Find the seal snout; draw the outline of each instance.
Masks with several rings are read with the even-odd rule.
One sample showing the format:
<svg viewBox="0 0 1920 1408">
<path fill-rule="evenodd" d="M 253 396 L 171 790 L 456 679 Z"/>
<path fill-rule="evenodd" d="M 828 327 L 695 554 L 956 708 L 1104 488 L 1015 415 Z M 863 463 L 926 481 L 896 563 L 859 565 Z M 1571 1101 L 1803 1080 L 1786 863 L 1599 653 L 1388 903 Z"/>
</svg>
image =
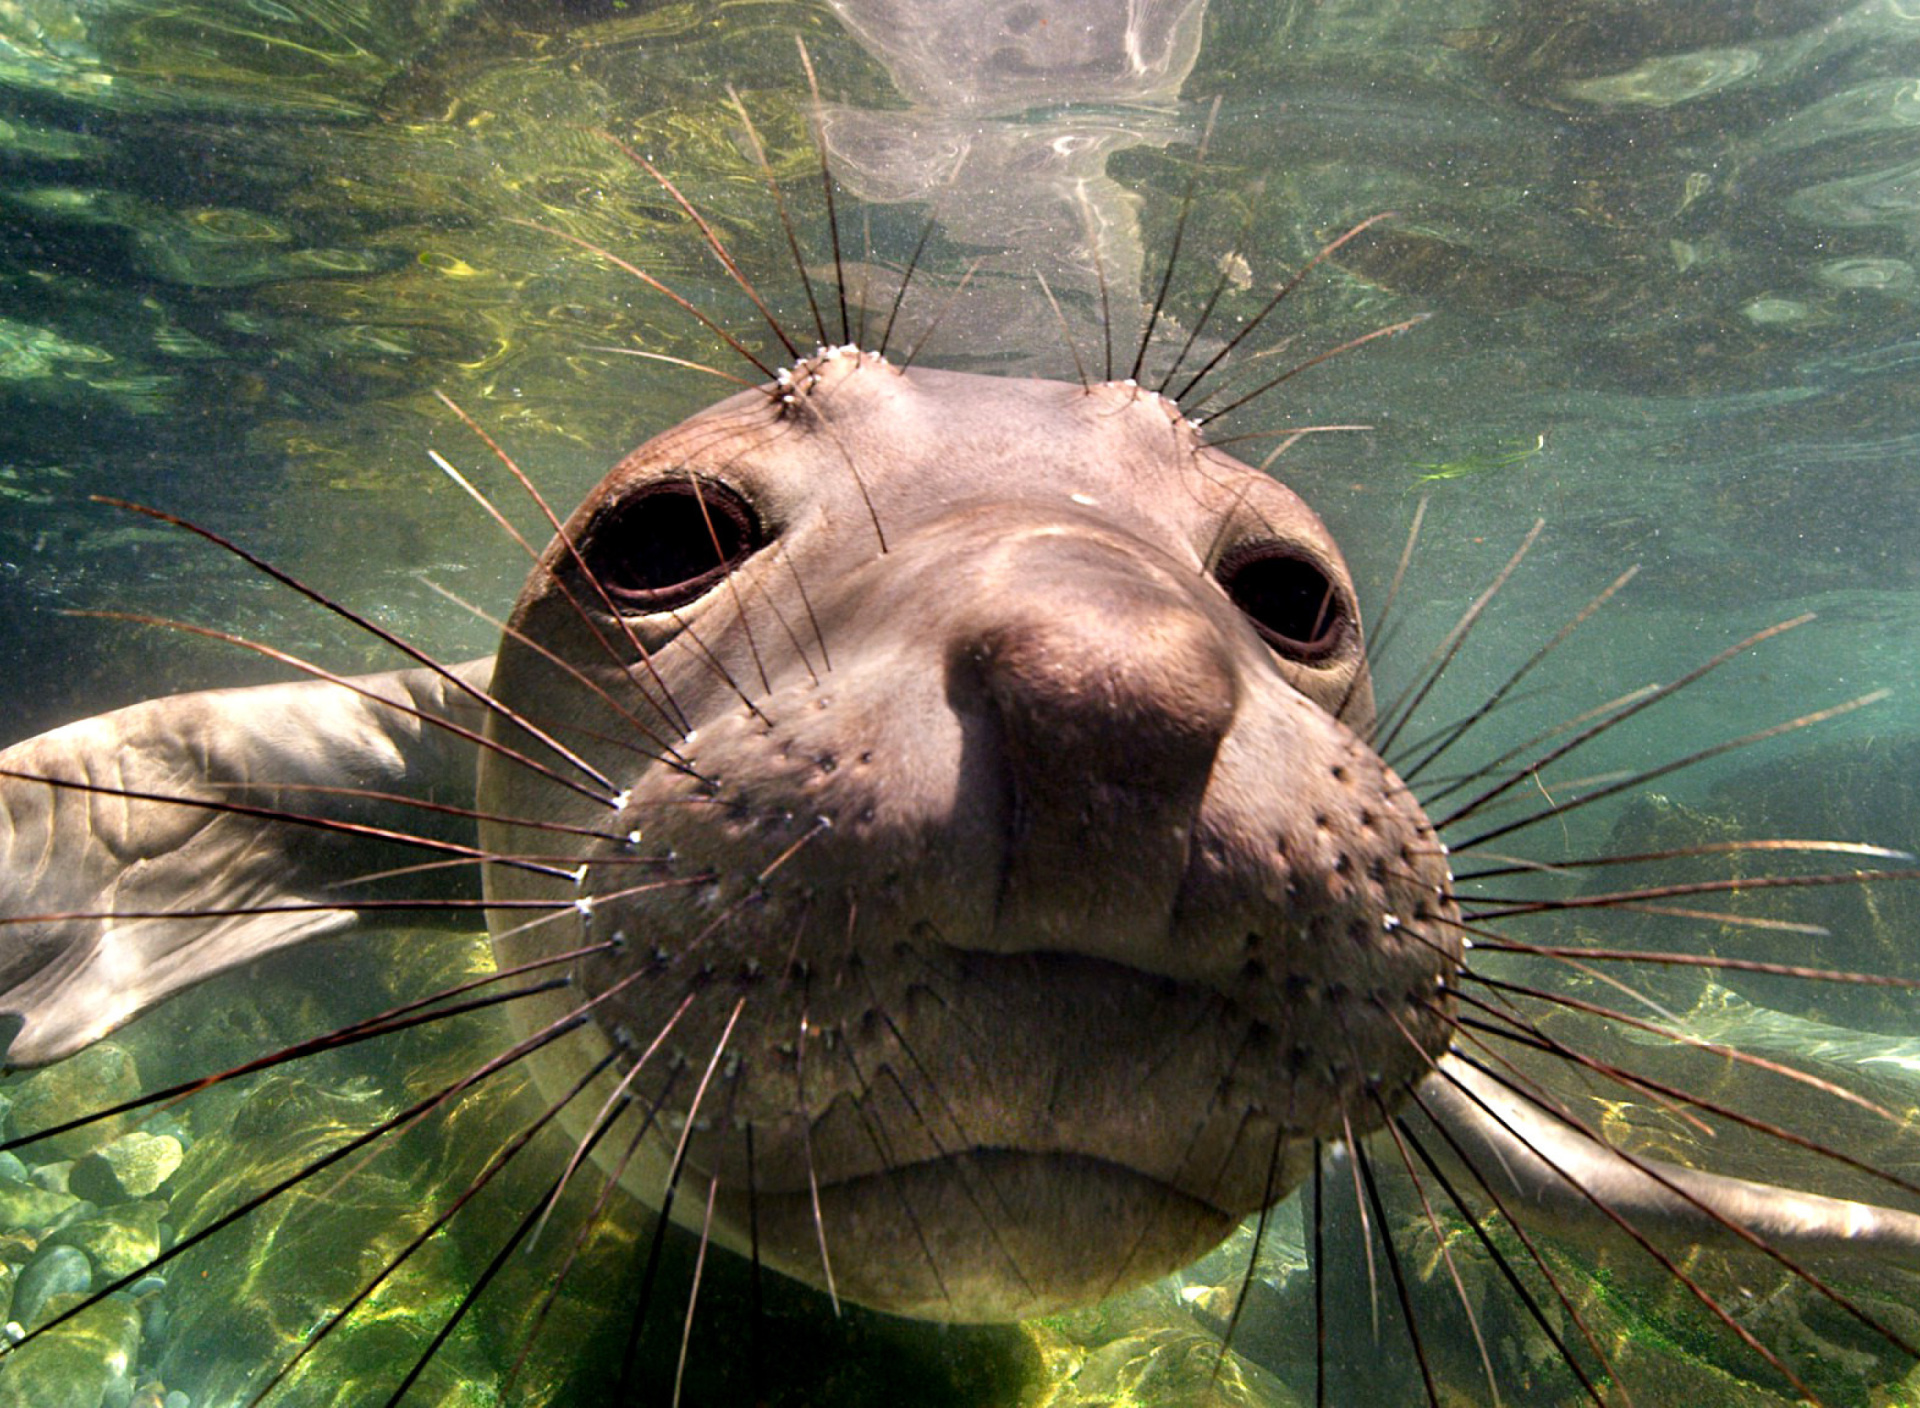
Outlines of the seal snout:
<svg viewBox="0 0 1920 1408">
<path fill-rule="evenodd" d="M 1118 957 L 1167 940 L 1194 829 L 1217 753 L 1234 720 L 1240 692 L 1237 662 L 1220 625 L 1173 570 L 1107 538 L 1063 532 L 1034 535 L 993 563 L 993 576 L 1017 575 L 1018 593 L 982 588 L 948 648 L 949 688 L 955 704 L 989 717 L 1000 756 L 986 762 L 1004 779 L 1010 823 L 995 920 L 979 946 L 1001 951 L 1044 949 Z"/>
</svg>

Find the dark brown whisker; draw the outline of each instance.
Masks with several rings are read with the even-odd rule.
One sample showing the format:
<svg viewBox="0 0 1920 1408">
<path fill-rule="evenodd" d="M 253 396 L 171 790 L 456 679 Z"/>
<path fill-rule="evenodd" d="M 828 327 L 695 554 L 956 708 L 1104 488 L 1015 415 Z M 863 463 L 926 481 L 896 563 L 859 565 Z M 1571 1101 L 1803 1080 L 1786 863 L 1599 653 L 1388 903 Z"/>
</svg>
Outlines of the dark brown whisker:
<svg viewBox="0 0 1920 1408">
<path fill-rule="evenodd" d="M 720 1181 L 716 1174 L 710 1175 L 708 1194 L 689 1291 L 675 1373 L 671 1403 L 673 1408 L 679 1408 L 700 1285 L 711 1240 L 712 1219 Z"/>
<path fill-rule="evenodd" d="M 823 192 L 823 202 L 830 237 L 836 289 L 839 295 L 839 310 L 842 345 L 850 340 L 850 327 L 845 297 L 844 263 L 842 258 L 840 232 L 831 171 L 827 156 L 827 145 L 818 127 L 817 115 L 823 105 L 816 72 L 803 37 L 796 35 L 796 45 L 811 95 L 814 116 L 810 121 L 810 136 L 818 158 Z"/>
<path fill-rule="evenodd" d="M 1430 315 L 1424 313 L 1355 337 L 1295 364 L 1283 372 L 1214 410 L 1199 412 L 1189 418 L 1198 426 L 1222 419 L 1308 370 L 1329 360 L 1377 340 L 1399 335 L 1426 321 Z"/>
<path fill-rule="evenodd" d="M 317 1054 L 328 1053 L 434 1022 L 492 1008 L 523 998 L 559 990 L 569 985 L 562 978 L 427 1010 L 420 1009 L 510 975 L 504 971 L 438 993 L 211 1075 L 185 1081 L 0 1142 L 0 1152 L 9 1152 L 137 1110 L 173 1105 L 205 1089 Z M 552 966 L 558 959 L 513 970 L 513 976 L 537 966 Z"/>
<path fill-rule="evenodd" d="M 633 1084 L 685 1015 L 698 995 L 697 990 L 690 990 L 643 1051 L 636 1057 L 587 1124 L 588 1134 L 579 1141 L 547 1198 L 534 1233 L 536 1241 L 582 1161 L 598 1139 L 603 1128 L 611 1125 L 629 1102 L 629 1093 Z"/>
<path fill-rule="evenodd" d="M 329 1311 L 308 1334 L 298 1350 L 247 1403 L 252 1408 L 263 1402 L 284 1379 L 362 1304 L 432 1238 L 447 1226 L 534 1138 L 616 1058 L 611 1051 L 581 1077 L 569 1091 L 497 1149 L 484 1166 L 454 1198 L 347 1300 Z M 423 1367 L 431 1349 L 415 1368 Z"/>
<path fill-rule="evenodd" d="M 1811 981 L 1906 990 L 1920 989 L 1920 979 L 1851 970 L 1824 969 L 1799 965 L 1675 951 L 1588 948 L 1577 946 L 1532 945 L 1510 940 L 1478 939 L 1473 946 L 1477 952 L 1504 952 L 1548 958 L 1576 958 L 1588 962 L 1618 962 L 1737 971 Z"/>
<path fill-rule="evenodd" d="M 1670 1113 L 1682 1117 L 1709 1135 L 1715 1133 L 1711 1126 L 1688 1116 L 1682 1106 L 1689 1106 L 1785 1144 L 1816 1155 L 1920 1198 L 1920 1184 L 1777 1124 L 1743 1112 L 1731 1106 L 1584 1053 L 1556 1039 L 1532 1024 L 1513 1030 L 1463 1017 L 1460 1024 L 1483 1034 L 1520 1045 L 1577 1065 L 1617 1084 L 1647 1094 Z"/>
<path fill-rule="evenodd" d="M 1312 1223 L 1309 1250 L 1314 1302 L 1315 1380 L 1315 1408 L 1325 1408 L 1327 1383 L 1326 1360 L 1327 1321 L 1325 1305 L 1325 1269 L 1328 1264 L 1325 1253 L 1323 1208 L 1325 1196 L 1323 1166 L 1328 1152 L 1322 1140 L 1315 1137 L 1311 1176 Z"/>
<path fill-rule="evenodd" d="M 1537 519 L 1518 547 L 1489 584 L 1471 604 L 1416 674 L 1416 682 L 1393 704 L 1380 712 L 1380 720 L 1370 741 L 1378 753 L 1392 761 L 1393 747 L 1403 729 L 1440 680 L 1467 640 L 1487 607 L 1501 591 L 1534 545 L 1545 526 L 1545 519 Z M 1402 775 L 1411 781 L 1412 772 Z"/>
<path fill-rule="evenodd" d="M 1731 1332 L 1785 1378 L 1800 1395 L 1817 1405 L 1823 1401 L 1774 1353 L 1763 1344 L 1641 1230 L 1557 1163 L 1548 1152 L 1539 1149 L 1476 1092 L 1443 1068 L 1439 1068 L 1451 1085 L 1577 1192 L 1600 1213 L 1616 1225 Z M 1460 1058 L 1523 1100 L 1532 1100 L 1497 1074 L 1461 1054 Z M 1548 1107 L 1541 1106 L 1548 1114 L 1559 1116 Z"/>
<path fill-rule="evenodd" d="M 809 1029 L 808 1010 L 808 981 L 803 973 L 801 984 L 801 1005 L 795 1049 L 794 1069 L 796 1088 L 795 1111 L 800 1117 L 804 1157 L 806 1161 L 811 1211 L 822 1267 L 824 1283 L 836 1320 L 842 1314 L 829 1252 L 820 1197 L 817 1166 L 812 1143 L 812 1120 L 807 1117 L 808 1105 L 805 1083 L 805 1062 L 806 1040 Z"/>
<path fill-rule="evenodd" d="M 671 1219 L 671 1213 L 702 1103 L 747 1001 L 743 996 L 736 1001 L 686 1111 L 657 1209 L 638 1301 L 630 1326 L 620 1376 L 618 1401 L 629 1401 L 640 1338 Z"/>
<path fill-rule="evenodd" d="M 1695 752 L 1659 766 L 1644 770 L 1565 803 L 1552 803 L 1548 809 L 1482 833 L 1457 844 L 1454 850 L 1463 852 L 1547 819 L 1565 814 L 1719 756 L 1831 720 L 1884 700 L 1891 691 L 1879 690 L 1822 710 L 1816 711 Z"/>
<path fill-rule="evenodd" d="M 905 371 L 912 365 L 937 330 L 940 324 L 963 295 L 983 260 L 977 258 L 970 263 L 957 284 L 942 304 L 937 308 L 917 339 L 898 364 L 899 370 Z"/>
<path fill-rule="evenodd" d="M 593 588 L 603 606 L 618 626 L 632 652 L 644 667 L 648 678 L 659 692 L 659 699 L 641 692 L 684 737 L 691 727 L 648 651 L 585 561 L 559 516 L 519 464 L 476 420 L 442 391 L 434 394 L 492 453 L 536 506 L 582 579 Z M 608 659 L 618 661 L 619 654 L 598 629 L 589 612 L 573 598 L 572 593 L 556 578 L 549 578 L 557 583 Z"/>
<path fill-rule="evenodd" d="M 784 194 L 750 114 L 733 85 L 729 83 L 726 89 L 730 103 L 741 122 L 763 181 L 773 199 L 778 218 L 785 235 L 794 270 L 801 283 L 820 345 L 826 345 L 829 340 L 812 281 L 798 243 L 797 229 L 786 204 Z"/>
<path fill-rule="evenodd" d="M 1390 1274 L 1425 1389 L 1429 1408 L 1439 1408 L 1439 1397 L 1400 1260 L 1391 1235 L 1370 1158 L 1364 1146 L 1351 1146 L 1350 1151 L 1363 1181 L 1368 1202 L 1381 1229 L 1381 1241 Z"/>
<path fill-rule="evenodd" d="M 1158 287 L 1150 308 L 1132 365 L 1126 379 L 1137 384 L 1178 264 L 1187 222 L 1192 210 L 1198 179 L 1205 163 L 1221 104 L 1221 95 L 1216 95 L 1211 103 L 1182 199 Z"/>
<path fill-rule="evenodd" d="M 922 225 L 920 233 L 903 269 L 900 281 L 894 293 L 876 350 L 877 354 L 884 358 L 893 334 L 905 296 L 937 224 L 937 220 L 931 215 Z"/>
<path fill-rule="evenodd" d="M 857 1092 L 851 1106 L 863 1132 L 879 1159 L 883 1170 L 890 1173 L 903 1166 L 894 1149 L 885 1129 L 866 1108 L 874 1092 L 849 1045 L 843 1042 L 836 1048 L 846 1059 L 856 1081 Z M 938 1258 L 926 1237 L 924 1226 L 904 1188 L 889 1177 L 886 1184 L 914 1236 L 941 1298 L 951 1307 L 955 1303 L 940 1271 Z M 996 1229 L 968 1186 L 969 1201 L 1018 1280 L 1030 1290 L 1032 1286 L 1001 1240 Z"/>
<path fill-rule="evenodd" d="M 529 724 L 485 690 L 476 687 L 429 654 L 360 613 L 351 610 L 222 535 L 183 518 L 147 506 L 107 496 L 92 496 L 93 501 L 117 507 L 185 530 L 215 545 L 408 657 L 494 715 L 523 729 L 597 784 L 617 792 L 609 778 L 554 739 Z M 611 798 L 596 799 L 611 805 Z"/>
<path fill-rule="evenodd" d="M 1229 248 L 1229 255 L 1221 259 L 1214 286 L 1195 317 L 1191 328 L 1176 354 L 1153 388 L 1157 394 L 1166 395 L 1168 387 L 1207 329 L 1219 302 L 1232 282 L 1231 260 L 1247 247 L 1253 224 L 1257 201 L 1250 199 L 1239 233 Z M 1256 182 L 1254 195 L 1264 188 L 1264 182 Z M 1209 129 L 1214 120 L 1210 114 Z"/>
<path fill-rule="evenodd" d="M 1694 895 L 1776 889 L 1825 888 L 1840 885 L 1863 885 L 1885 881 L 1909 881 L 1920 879 L 1920 868 L 1795 875 L 1769 875 L 1684 882 L 1604 893 L 1537 900 L 1503 900 L 1498 897 L 1472 897 L 1475 906 L 1466 917 L 1478 923 L 1526 915 L 1585 909 L 1623 907 L 1650 908 L 1649 902 Z M 1808 927 L 1736 915 L 1711 915 L 1716 922 L 1749 923 L 1759 927 L 1785 926 L 1796 930 Z M 1477 908 L 1484 903 L 1493 908 Z M 1813 925 L 1815 932 L 1826 932 Z"/>
<path fill-rule="evenodd" d="M 23 1338 L 0 1346 L 0 1364 L 11 1353 L 69 1321 L 111 1295 L 124 1290 L 140 1279 L 307 1180 L 395 1130 L 411 1124 L 421 1115 L 576 1029 L 586 1019 L 575 1014 L 530 1036 L 479 1067 L 320 1156 L 301 1169 L 244 1200 L 190 1234 L 184 1234 L 144 1265 L 109 1282 L 30 1330 Z"/>
<path fill-rule="evenodd" d="M 1576 732 L 1598 720 L 1609 727 L 1614 716 L 1657 693 L 1660 686 L 1648 684 L 1583 711 L 1510 747 L 1497 756 L 1459 775 L 1440 779 L 1437 787 L 1431 786 L 1422 799 L 1429 812 L 1442 800 L 1489 777 L 1498 777 L 1508 781 L 1537 772 L 1537 763 L 1513 768 L 1514 761 L 1552 739 Z"/>
<path fill-rule="evenodd" d="M 1171 398 L 1185 408 L 1194 390 L 1210 373 L 1224 361 L 1294 292 L 1310 273 L 1345 244 L 1376 223 L 1393 217 L 1393 212 L 1381 212 L 1359 223 L 1322 248 L 1280 287 L 1258 313 L 1241 327 Z M 1208 419 L 1218 419 L 1218 412 Z"/>
<path fill-rule="evenodd" d="M 315 679 L 338 686 L 369 701 L 419 721 L 545 777 L 559 785 L 600 803 L 607 799 L 602 794 L 560 775 L 556 770 L 507 745 L 445 717 L 382 694 L 358 678 L 338 674 L 294 654 L 238 634 L 175 619 L 128 612 L 88 610 L 69 613 L 79 617 L 126 622 L 198 636 L 237 646 L 288 666 Z M 554 747 L 552 740 L 531 728 L 529 732 Z M 596 774 L 594 779 L 610 787 L 611 780 Z"/>
<path fill-rule="evenodd" d="M 800 348 L 789 336 L 708 221 L 667 176 L 627 143 L 603 130 L 599 135 L 647 173 L 673 200 L 696 226 L 708 248 L 725 271 L 743 291 L 784 348 L 789 360 L 798 361 L 801 357 Z"/>
<path fill-rule="evenodd" d="M 1279 1199 L 1278 1182 L 1281 1152 L 1285 1145 L 1287 1132 L 1281 1122 L 1276 1120 L 1273 1141 L 1270 1149 L 1265 1183 L 1247 1262 L 1220 1338 L 1220 1344 L 1209 1375 L 1208 1386 L 1210 1394 L 1216 1389 L 1255 1278 L 1272 1211 Z"/>
<path fill-rule="evenodd" d="M 1368 649 L 1369 659 L 1377 658 L 1398 624 L 1394 613 L 1422 528 L 1430 500 L 1424 496 L 1418 502 L 1402 548 L 1401 553 L 1380 610 L 1374 618 L 1374 638 Z M 1338 705 L 1333 712 L 1336 719 L 1344 722 L 1364 676 L 1356 673 L 1343 692 Z"/>
<path fill-rule="evenodd" d="M 1605 1408 L 1605 1402 L 1597 1386 L 1522 1280 L 1512 1262 L 1492 1239 L 1474 1212 L 1400 1116 L 1395 1123 L 1459 1213 L 1537 1325 L 1558 1350 L 1561 1361 L 1575 1376 L 1597 1408 Z M 1525 1249 L 1532 1265 L 1540 1272 L 1566 1314 L 1594 1354 L 1603 1371 L 1619 1386 L 1621 1381 L 1599 1341 L 1528 1232 L 1444 1124 L 1433 1116 L 1415 1085 L 1408 1093 L 1430 1124 L 1453 1149 L 1455 1158 L 1473 1174 L 1483 1194 Z M 1625 1387 L 1619 1387 L 1625 1403 Z"/>
<path fill-rule="evenodd" d="M 651 752 L 624 738 L 618 741 L 624 751 L 668 766 L 688 776 L 692 771 L 670 741 L 618 700 L 590 674 L 510 624 L 432 580 L 423 581 L 427 588 L 541 657 L 583 686 L 659 751 Z M 609 659 L 617 657 L 612 643 L 607 640 L 571 590 L 562 585 L 561 594 Z M 670 728 L 681 728 L 671 713 L 646 690 L 639 690 L 640 697 L 655 709 Z M 507 527 L 538 562 L 539 555 L 511 526 Z M 428 452 L 448 473 L 455 473 L 435 452 Z M 488 512 L 498 513 L 488 504 Z"/>
<path fill-rule="evenodd" d="M 1442 833 L 1450 826 L 1475 814 L 1480 808 L 1515 788 L 1520 782 L 1647 709 L 1698 682 L 1720 666 L 1764 642 L 1815 619 L 1810 612 L 1763 629 L 1730 646 L 1678 678 L 1628 698 L 1632 701 L 1608 713 L 1523 768 L 1518 768 L 1498 784 L 1433 823 Z M 1484 843 L 1519 827 L 1517 825 L 1477 837 L 1466 845 L 1453 845 L 1456 852 Z M 1648 777 L 1663 775 L 1703 755 L 1697 754 L 1691 758 L 1648 771 Z"/>
<path fill-rule="evenodd" d="M 1907 1338 L 1765 1239 L 1763 1235 L 1753 1232 L 1688 1191 L 1653 1163 L 1609 1143 L 1606 1147 L 1642 1174 L 1685 1201 L 1774 1263 L 1868 1330 L 1881 1337 L 1910 1358 L 1920 1358 L 1920 1351 Z M 1535 1101 L 1537 1107 L 1587 1138 L 1606 1143 L 1597 1132 L 1563 1110 Z M 1516 1094 L 1521 1093 L 1510 1083 L 1468 1056 L 1469 1063 Z M 1782 1137 L 1795 1142 L 1782 1131 Z"/>
<path fill-rule="evenodd" d="M 1439 1215 L 1434 1207 L 1397 1124 L 1376 1090 L 1370 1093 L 1421 1206 L 1423 1214 L 1454 1288 L 1457 1299 L 1475 1342 L 1488 1388 L 1495 1408 L 1501 1408 L 1502 1400 L 1497 1377 L 1481 1325 L 1454 1257 Z"/>
<path fill-rule="evenodd" d="M 654 361 L 664 364 L 708 374 L 747 389 L 755 389 L 761 384 L 700 362 L 655 351 L 606 345 L 589 345 L 587 350 L 621 356 Z"/>
<path fill-rule="evenodd" d="M 1665 1026 L 1565 994 L 1468 972 L 1464 979 L 1497 991 L 1532 999 L 1619 1024 L 1759 1070 L 1768 1072 L 1856 1107 L 1892 1125 L 1904 1127 L 1903 1118 L 1891 1110 L 1832 1081 L 1727 1044 L 1701 1038 L 1676 1025 Z"/>
<path fill-rule="evenodd" d="M 1090 390 L 1091 386 L 1081 354 L 1072 334 L 1071 328 L 1059 303 L 1042 273 L 1036 269 L 1034 275 L 1054 315 L 1066 347 L 1074 364 L 1077 378 L 1083 390 Z"/>
<path fill-rule="evenodd" d="M 1605 605 L 1637 575 L 1640 567 L 1636 564 L 1623 572 L 1579 611 L 1490 694 L 1487 699 L 1464 718 L 1448 728 L 1436 742 L 1416 760 L 1406 767 L 1397 768 L 1404 780 L 1411 782 L 1432 765 L 1475 727 L 1489 717 L 1523 680 L 1595 613 Z"/>
<path fill-rule="evenodd" d="M 1504 865 L 1454 873 L 1456 885 L 1512 875 L 1553 874 L 1587 868 L 1649 864 L 1710 855 L 1773 851 L 1851 855 L 1884 860 L 1911 861 L 1916 858 L 1911 852 L 1865 843 L 1818 839 L 1784 838 L 1752 838 L 1700 843 L 1648 852 L 1608 854 L 1541 862 L 1514 858 Z"/>
</svg>

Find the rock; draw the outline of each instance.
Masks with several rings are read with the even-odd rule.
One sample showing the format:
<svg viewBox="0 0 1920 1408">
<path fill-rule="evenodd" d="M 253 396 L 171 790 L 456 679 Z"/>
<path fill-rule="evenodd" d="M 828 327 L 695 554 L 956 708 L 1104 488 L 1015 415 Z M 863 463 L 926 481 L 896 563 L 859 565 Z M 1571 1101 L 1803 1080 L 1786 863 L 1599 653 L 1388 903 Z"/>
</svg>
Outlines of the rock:
<svg viewBox="0 0 1920 1408">
<path fill-rule="evenodd" d="M 159 1225 L 166 1206 L 159 1202 L 124 1203 L 98 1212 L 95 1216 L 76 1221 L 48 1236 L 48 1246 L 77 1248 L 85 1253 L 103 1283 L 117 1281 L 143 1270 L 161 1251 Z"/>
<path fill-rule="evenodd" d="M 68 1189 L 75 1195 L 105 1206 L 150 1197 L 178 1169 L 184 1155 L 180 1141 L 169 1135 L 156 1135 L 135 1131 L 109 1143 L 76 1163 L 68 1180 Z"/>
<path fill-rule="evenodd" d="M 102 1404 L 129 1403 L 134 1390 L 133 1369 L 139 1350 L 139 1316 L 132 1302 L 122 1297 L 110 1297 L 59 1328 L 22 1346 L 7 1357 L 5 1374 L 0 1374 L 0 1408 L 101 1408 Z"/>
<path fill-rule="evenodd" d="M 52 1297 L 63 1295 L 85 1295 L 93 1286 L 93 1264 L 82 1250 L 69 1246 L 49 1246 L 43 1248 L 19 1273 L 15 1285 L 11 1318 L 29 1329 L 36 1327 L 45 1317 L 43 1313 Z M 9 1373 L 0 1377 L 0 1385 L 14 1377 L 10 1358 Z"/>
<path fill-rule="evenodd" d="M 132 1056 L 116 1043 L 103 1040 L 63 1061 L 39 1070 L 10 1088 L 12 1103 L 7 1126 L 12 1137 L 21 1138 L 130 1099 L 140 1093 L 139 1075 Z M 77 1158 L 131 1130 L 140 1118 L 137 1111 L 90 1123 L 26 1146 L 30 1158 L 40 1160 Z"/>
<path fill-rule="evenodd" d="M 69 1176 L 74 1165 L 71 1160 L 58 1160 L 32 1168 L 29 1179 L 34 1185 L 50 1192 L 67 1193 L 72 1191 L 69 1186 Z"/>
<path fill-rule="evenodd" d="M 31 1183 L 0 1176 L 0 1226 L 11 1230 L 41 1228 L 49 1225 L 79 1203 L 71 1194 L 51 1192 Z"/>
<path fill-rule="evenodd" d="M 24 1182 L 30 1181 L 30 1175 L 26 1165 L 12 1151 L 0 1151 L 0 1177 L 5 1177 Z"/>
</svg>

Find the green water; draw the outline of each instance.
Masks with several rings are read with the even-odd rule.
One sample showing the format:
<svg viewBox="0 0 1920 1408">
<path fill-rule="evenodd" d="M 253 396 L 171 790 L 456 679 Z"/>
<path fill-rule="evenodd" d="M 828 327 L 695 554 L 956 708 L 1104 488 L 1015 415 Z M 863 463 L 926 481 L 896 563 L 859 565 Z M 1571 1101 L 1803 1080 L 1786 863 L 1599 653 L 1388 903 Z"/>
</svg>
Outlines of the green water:
<svg viewBox="0 0 1920 1408">
<path fill-rule="evenodd" d="M 1479 697 L 1618 571 L 1637 562 L 1640 576 L 1502 726 L 1509 738 L 1685 668 L 1768 623 L 1811 609 L 1820 615 L 1542 788 L 1752 730 L 1886 686 L 1893 697 L 1821 730 L 1819 742 L 1890 750 L 1834 756 L 1770 830 L 1920 844 L 1900 751 L 1920 717 L 1920 321 L 1920 13 L 1901 3 L 1466 5 L 1211 0 L 1191 69 L 1152 94 L 1040 96 L 946 111 L 824 4 L 339 4 L 320 0 L 0 0 L 0 731 L 9 739 L 149 694 L 258 677 L 266 666 L 219 644 L 67 613 L 101 609 L 184 617 L 267 639 L 346 671 L 388 666 L 380 649 L 188 537 L 88 499 L 103 494 L 155 504 L 231 534 L 350 605 L 448 657 L 488 651 L 492 630 L 432 589 L 503 612 L 525 563 L 426 457 L 435 448 L 518 504 L 487 448 L 435 395 L 450 396 L 565 505 L 627 450 L 730 386 L 616 348 L 747 369 L 659 294 L 565 238 L 596 243 L 684 291 L 766 356 L 779 355 L 669 198 L 607 136 L 651 157 L 735 244 L 791 327 L 806 322 L 790 260 L 728 90 L 745 101 L 790 194 L 808 263 L 826 264 L 795 35 L 804 35 L 851 145 L 874 129 L 900 144 L 844 154 L 848 262 L 896 271 L 921 229 L 923 203 L 882 199 L 888 175 L 925 167 L 957 132 L 980 142 L 1086 133 L 1121 228 L 1104 247 L 1122 305 L 1158 282 L 1210 101 L 1221 100 L 1170 303 L 1182 330 L 1226 266 L 1225 329 L 1333 236 L 1381 210 L 1396 213 L 1307 281 L 1257 345 L 1294 336 L 1275 368 L 1382 325 L 1429 314 L 1414 331 L 1315 368 L 1220 429 L 1226 435 L 1345 423 L 1372 429 L 1306 436 L 1277 467 L 1335 525 L 1369 599 L 1380 601 L 1417 503 L 1429 501 L 1422 552 L 1381 677 L 1388 698 L 1539 517 L 1548 529 L 1432 716 Z M 1073 358 L 1024 270 L 1041 263 L 1084 314 L 1085 238 L 1033 184 L 970 189 L 959 165 L 916 317 L 976 258 L 984 269 L 925 346 L 928 363 L 1073 373 Z M 1814 744 L 1794 740 L 1661 784 L 1658 805 L 1721 806 L 1708 789 L 1749 762 L 1788 768 Z M 263 1355 L 340 1295 L 318 1270 L 236 1355 Z M 221 1402 L 251 1366 L 191 1353 L 170 1361 L 194 1404 Z M 476 1367 L 448 1372 L 431 1402 L 488 1402 Z M 203 1054 L 237 1060 L 262 1033 L 252 1020 Z M 383 1321 L 342 1362 L 379 1364 Z M 1581 819 L 1563 844 L 1590 846 L 1612 818 Z M 394 1173 L 384 1213 L 407 1201 L 419 1169 Z M 881 310 L 889 272 L 857 281 Z M 486 1363 L 484 1329 L 457 1363 Z M 366 1392 L 339 1368 L 338 1402 Z"/>
</svg>

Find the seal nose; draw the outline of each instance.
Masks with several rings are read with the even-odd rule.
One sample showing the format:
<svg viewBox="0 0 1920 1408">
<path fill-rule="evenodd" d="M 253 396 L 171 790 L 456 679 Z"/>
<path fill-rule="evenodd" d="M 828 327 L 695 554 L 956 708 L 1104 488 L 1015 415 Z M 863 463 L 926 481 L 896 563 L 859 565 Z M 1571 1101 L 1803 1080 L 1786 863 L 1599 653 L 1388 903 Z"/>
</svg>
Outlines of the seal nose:
<svg viewBox="0 0 1920 1408">
<path fill-rule="evenodd" d="M 983 946 L 1000 951 L 1063 951 L 1117 958 L 1168 938 L 1194 826 L 1218 750 L 1234 717 L 1239 692 L 1233 654 L 1218 625 L 1171 565 L 1149 564 L 1117 544 L 1064 535 L 1038 538 L 1001 556 L 996 568 L 1020 572 L 1019 592 L 981 590 L 976 599 L 994 606 L 969 623 L 952 646 L 948 676 L 958 704 L 970 702 L 997 723 L 998 759 L 1011 810 L 1008 848 L 993 928 Z"/>
</svg>

